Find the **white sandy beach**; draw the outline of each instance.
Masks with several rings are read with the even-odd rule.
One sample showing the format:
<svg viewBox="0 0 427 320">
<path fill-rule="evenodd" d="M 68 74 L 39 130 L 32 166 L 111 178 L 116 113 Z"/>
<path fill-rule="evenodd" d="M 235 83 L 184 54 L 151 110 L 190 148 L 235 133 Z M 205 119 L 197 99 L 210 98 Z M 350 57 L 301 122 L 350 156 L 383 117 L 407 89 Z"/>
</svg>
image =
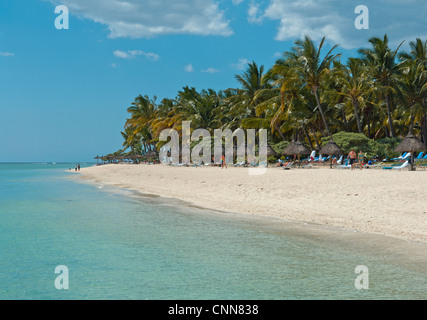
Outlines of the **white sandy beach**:
<svg viewBox="0 0 427 320">
<path fill-rule="evenodd" d="M 427 172 L 416 172 L 392 170 L 333 170 L 322 168 L 284 170 L 270 167 L 264 175 L 250 176 L 247 168 L 235 168 L 221 169 L 217 167 L 175 167 L 160 165 L 134 165 L 120 164 L 86 168 L 81 171 L 81 177 L 104 185 L 109 185 L 138 191 L 142 193 L 183 200 L 198 206 L 216 210 L 253 215 L 274 217 L 286 220 L 326 225 L 364 232 L 381 234 L 417 242 L 427 243 Z"/>
</svg>

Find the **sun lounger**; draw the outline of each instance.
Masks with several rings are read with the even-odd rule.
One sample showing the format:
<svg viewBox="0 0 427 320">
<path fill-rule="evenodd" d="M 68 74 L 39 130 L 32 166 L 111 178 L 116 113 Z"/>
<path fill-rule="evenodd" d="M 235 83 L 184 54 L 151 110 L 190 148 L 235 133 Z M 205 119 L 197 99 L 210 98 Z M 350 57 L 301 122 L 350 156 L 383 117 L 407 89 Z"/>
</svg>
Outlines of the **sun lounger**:
<svg viewBox="0 0 427 320">
<path fill-rule="evenodd" d="M 404 162 L 403 164 L 399 166 L 395 166 L 383 167 L 384 170 L 400 170 L 406 168 L 408 165 L 409 167 L 409 161 Z"/>
<path fill-rule="evenodd" d="M 407 153 L 402 159 L 403 160 L 405 160 L 411 157 L 411 153 Z"/>
<path fill-rule="evenodd" d="M 295 162 L 289 162 L 285 164 L 284 163 L 283 169 L 285 170 L 289 170 L 293 164 Z"/>
<path fill-rule="evenodd" d="M 348 161 L 348 159 L 346 159 L 343 165 L 339 165 L 338 164 L 337 169 L 347 169 L 351 168 L 351 166 Z"/>
<path fill-rule="evenodd" d="M 235 167 L 241 167 L 245 166 L 245 161 L 243 161 L 240 163 L 234 164 Z"/>
<path fill-rule="evenodd" d="M 392 161 L 398 161 L 404 159 L 408 153 L 406 151 L 404 154 L 399 157 L 391 159 L 389 160 Z"/>
<path fill-rule="evenodd" d="M 344 165 L 337 166 L 338 169 L 351 169 L 351 165 L 349 163 L 348 165 L 344 164 Z"/>
<path fill-rule="evenodd" d="M 423 163 L 425 164 L 421 164 L 417 166 L 417 168 L 423 170 L 427 169 L 427 163 Z"/>
<path fill-rule="evenodd" d="M 424 155 L 424 152 L 420 152 L 416 158 L 414 159 L 417 160 L 422 159 Z"/>
</svg>

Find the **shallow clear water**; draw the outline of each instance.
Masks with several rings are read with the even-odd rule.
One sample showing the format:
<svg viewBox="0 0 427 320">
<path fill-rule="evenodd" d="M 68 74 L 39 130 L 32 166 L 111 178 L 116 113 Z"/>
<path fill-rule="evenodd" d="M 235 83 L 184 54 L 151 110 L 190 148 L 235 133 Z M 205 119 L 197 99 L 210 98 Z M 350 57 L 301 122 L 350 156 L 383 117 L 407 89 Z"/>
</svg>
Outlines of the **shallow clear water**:
<svg viewBox="0 0 427 320">
<path fill-rule="evenodd" d="M 297 226 L 281 222 L 282 228 L 261 220 L 191 208 L 179 202 L 169 202 L 156 199 L 137 197 L 128 192 L 114 190 L 90 183 L 76 182 L 65 169 L 73 166 L 68 164 L 0 164 L 0 299 L 256 299 L 427 299 L 427 270 L 424 260 L 415 262 L 398 255 L 390 257 L 394 245 L 403 245 L 396 240 L 359 235 L 345 232 L 335 234 L 328 239 L 329 231 L 313 232 L 301 225 Z M 63 264 L 69 268 L 69 290 L 57 290 L 54 285 L 55 267 Z M 366 265 L 369 269 L 369 290 L 357 290 L 354 285 L 357 275 L 354 271 L 357 265 Z M 415 252 L 426 251 L 426 246 L 403 243 Z M 373 241 L 383 242 L 380 247 L 373 245 Z M 371 245 L 364 248 L 363 240 Z"/>
</svg>

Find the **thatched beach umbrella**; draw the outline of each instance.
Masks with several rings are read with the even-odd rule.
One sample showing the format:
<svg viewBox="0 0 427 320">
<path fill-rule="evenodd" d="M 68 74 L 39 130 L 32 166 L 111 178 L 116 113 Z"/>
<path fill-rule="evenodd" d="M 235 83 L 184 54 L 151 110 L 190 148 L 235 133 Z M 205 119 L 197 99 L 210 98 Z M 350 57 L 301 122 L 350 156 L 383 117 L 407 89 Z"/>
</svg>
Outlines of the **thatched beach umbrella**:
<svg viewBox="0 0 427 320">
<path fill-rule="evenodd" d="M 283 152 L 284 155 L 298 155 L 299 165 L 301 164 L 300 157 L 302 155 L 309 155 L 310 153 L 310 151 L 299 141 L 293 141 L 288 147 L 287 146 Z"/>
<path fill-rule="evenodd" d="M 278 155 L 278 153 L 272 148 L 270 144 L 268 144 L 267 147 L 267 157 L 272 157 L 270 156 L 277 157 Z"/>
<path fill-rule="evenodd" d="M 93 158 L 97 160 L 97 167 L 99 164 L 99 159 L 100 159 L 102 158 L 97 155 L 97 156 Z"/>
<path fill-rule="evenodd" d="M 322 148 L 319 153 L 322 154 L 326 154 L 330 156 L 331 156 L 331 161 L 330 166 L 332 169 L 332 156 L 335 155 L 343 155 L 345 154 L 332 139 L 323 147 Z"/>
<path fill-rule="evenodd" d="M 426 150 L 425 146 L 413 133 L 412 129 L 411 127 L 408 134 L 402 141 L 395 150 L 397 153 L 410 152 L 411 154 L 411 171 L 415 171 L 414 162 L 414 152 L 422 151 Z"/>
<path fill-rule="evenodd" d="M 160 155 L 156 152 L 158 151 L 153 150 L 152 151 L 148 151 L 144 156 L 145 158 L 152 159 L 156 158 Z"/>
</svg>

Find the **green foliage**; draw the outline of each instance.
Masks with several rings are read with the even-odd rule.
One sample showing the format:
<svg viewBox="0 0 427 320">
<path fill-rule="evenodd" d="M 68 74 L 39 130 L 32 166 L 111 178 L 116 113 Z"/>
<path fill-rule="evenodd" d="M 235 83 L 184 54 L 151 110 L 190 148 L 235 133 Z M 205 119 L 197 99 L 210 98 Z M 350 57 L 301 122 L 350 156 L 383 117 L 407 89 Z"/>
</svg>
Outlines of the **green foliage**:
<svg viewBox="0 0 427 320">
<path fill-rule="evenodd" d="M 295 41 L 295 46 L 289 51 L 284 52 L 269 71 L 254 62 L 249 63 L 244 73 L 235 76 L 239 87 L 217 92 L 211 89 L 198 91 L 193 87 L 184 86 L 173 99 L 165 98 L 158 104 L 156 97 L 151 98 L 147 95 L 139 95 L 127 110 L 129 115 L 122 133 L 124 149 L 140 154 L 157 146 L 157 150 L 168 142 L 159 142 L 160 133 L 166 129 L 174 129 L 182 136 L 182 121 L 191 121 L 191 129 L 205 128 L 212 134 L 215 129 L 266 129 L 270 131 L 270 144 L 280 157 L 290 141 L 297 137 L 317 146 L 318 138 L 336 132 L 333 139 L 346 154 L 352 149 L 365 153 L 367 158 L 391 158 L 399 155 L 394 152 L 399 140 L 385 137 L 406 136 L 409 126 L 413 128 L 415 134 L 426 134 L 425 120 L 427 89 L 427 42 L 420 39 L 410 43 L 411 53 L 399 52 L 389 47 L 388 37 L 369 39 L 370 48 L 358 50 L 362 58 L 350 58 L 346 64 L 341 63 L 339 54 L 332 53 L 337 46 L 332 46 L 330 51 L 324 52 L 324 37 L 318 46 L 308 37 Z M 375 135 L 375 142 L 362 134 Z M 330 137 L 322 139 L 323 144 L 327 143 Z"/>
<path fill-rule="evenodd" d="M 268 163 L 273 163 L 277 162 L 277 158 L 273 156 L 269 156 L 271 157 L 268 157 Z"/>
<path fill-rule="evenodd" d="M 401 139 L 397 138 L 386 138 L 376 141 L 370 139 L 363 134 L 351 132 L 345 132 L 343 131 L 333 135 L 333 138 L 337 145 L 347 154 L 353 149 L 357 153 L 360 151 L 362 151 L 368 159 L 377 158 L 382 159 L 388 157 L 390 158 L 397 157 L 399 154 L 394 151 L 398 144 L 400 143 Z M 322 139 L 322 146 L 329 142 L 330 138 L 329 137 Z"/>
<path fill-rule="evenodd" d="M 385 158 L 387 157 L 392 158 L 398 157 L 400 154 L 395 152 L 395 150 L 402 140 L 403 139 L 397 138 L 382 138 L 384 139 L 377 140 L 376 143 L 378 145 L 380 157 Z"/>
<path fill-rule="evenodd" d="M 271 144 L 271 146 L 274 150 L 277 153 L 281 155 L 286 147 L 291 143 L 287 141 L 282 141 L 280 142 L 275 144 Z"/>
</svg>

